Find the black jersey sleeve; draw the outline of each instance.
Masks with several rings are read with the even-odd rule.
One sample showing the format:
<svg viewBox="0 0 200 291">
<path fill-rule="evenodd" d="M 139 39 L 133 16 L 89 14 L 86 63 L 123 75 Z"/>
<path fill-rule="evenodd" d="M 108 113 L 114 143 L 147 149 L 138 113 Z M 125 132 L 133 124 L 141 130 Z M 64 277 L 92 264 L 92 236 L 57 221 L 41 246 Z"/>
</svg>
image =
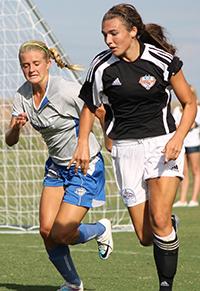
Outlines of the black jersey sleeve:
<svg viewBox="0 0 200 291">
<path fill-rule="evenodd" d="M 183 64 L 183 62 L 178 58 L 180 57 L 174 56 L 173 60 L 172 61 L 169 66 L 168 71 L 169 69 L 169 80 L 173 74 L 174 75 L 182 68 Z"/>
<path fill-rule="evenodd" d="M 81 98 L 83 100 L 90 110 L 90 111 L 94 113 L 96 111 L 97 107 L 97 106 L 94 105 L 93 100 L 92 87 L 92 83 L 91 83 L 87 81 L 86 80 L 82 87 L 80 91 L 79 98 Z"/>
<path fill-rule="evenodd" d="M 110 50 L 106 50 L 97 55 L 93 60 L 88 71 L 85 82 L 82 87 L 79 96 L 85 103 L 92 112 L 96 112 L 94 111 L 103 103 L 102 100 L 104 94 L 103 77 L 104 69 L 109 66 L 114 62 L 115 62 L 119 59 L 115 58 L 112 58 L 112 53 Z"/>
</svg>

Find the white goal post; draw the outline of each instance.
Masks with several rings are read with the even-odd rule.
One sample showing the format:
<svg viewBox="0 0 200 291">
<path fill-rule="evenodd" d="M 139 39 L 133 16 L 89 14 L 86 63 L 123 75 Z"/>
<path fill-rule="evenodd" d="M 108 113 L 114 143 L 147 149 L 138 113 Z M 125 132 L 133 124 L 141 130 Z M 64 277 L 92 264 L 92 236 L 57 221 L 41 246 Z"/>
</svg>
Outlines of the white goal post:
<svg viewBox="0 0 200 291">
<path fill-rule="evenodd" d="M 5 131 L 7 130 L 11 116 L 13 98 L 17 89 L 24 81 L 21 70 L 19 66 L 18 55 L 19 46 L 25 41 L 32 39 L 39 39 L 45 41 L 49 47 L 56 47 L 65 61 L 71 63 L 69 57 L 67 56 L 48 25 L 41 16 L 37 8 L 31 0 L 0 0 L 0 96 L 0 232 L 31 232 L 38 231 L 38 220 L 39 202 L 42 186 L 42 182 L 44 170 L 44 163 L 47 157 L 47 149 L 39 134 L 30 126 L 25 126 L 22 131 L 22 135 L 18 144 L 10 148 L 5 143 Z M 105 206 L 103 207 L 90 210 L 86 218 L 88 222 L 93 222 L 103 217 L 109 217 L 112 221 L 113 229 L 118 230 L 129 230 L 129 226 L 130 222 L 127 211 L 124 206 L 118 193 L 113 174 L 110 156 L 106 151 L 103 151 L 106 167 L 106 189 L 107 201 Z M 59 69 L 56 65 L 52 67 L 51 75 L 61 75 L 65 78 L 81 83 L 80 75 L 75 72 Z M 101 132 L 96 124 L 95 133 Z M 102 136 L 99 137 L 102 142 Z"/>
</svg>

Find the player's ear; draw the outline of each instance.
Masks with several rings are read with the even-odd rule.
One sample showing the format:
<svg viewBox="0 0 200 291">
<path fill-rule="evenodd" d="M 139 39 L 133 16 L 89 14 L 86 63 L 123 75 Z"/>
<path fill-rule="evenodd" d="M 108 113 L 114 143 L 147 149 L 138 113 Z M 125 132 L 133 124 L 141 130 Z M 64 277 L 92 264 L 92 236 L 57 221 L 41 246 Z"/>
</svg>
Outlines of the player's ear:
<svg viewBox="0 0 200 291">
<path fill-rule="evenodd" d="M 49 69 L 52 63 L 52 61 L 49 57 L 49 60 L 47 60 L 47 69 Z"/>
<path fill-rule="evenodd" d="M 134 38 L 137 36 L 138 30 L 136 26 L 133 26 L 130 32 L 131 37 Z"/>
</svg>

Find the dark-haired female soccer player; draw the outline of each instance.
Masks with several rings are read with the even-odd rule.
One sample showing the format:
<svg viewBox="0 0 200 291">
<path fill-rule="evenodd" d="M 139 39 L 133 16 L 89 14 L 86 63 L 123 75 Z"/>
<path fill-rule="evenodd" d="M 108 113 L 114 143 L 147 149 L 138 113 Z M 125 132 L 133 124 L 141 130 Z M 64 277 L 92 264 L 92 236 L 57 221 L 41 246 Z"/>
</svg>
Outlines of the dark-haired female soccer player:
<svg viewBox="0 0 200 291">
<path fill-rule="evenodd" d="M 172 206 L 178 185 L 183 176 L 183 168 L 184 156 L 183 141 L 195 118 L 196 112 L 196 102 L 186 81 L 182 69 L 182 62 L 175 54 L 175 49 L 167 40 L 160 25 L 145 25 L 135 7 L 129 4 L 120 4 L 111 8 L 104 16 L 102 22 L 102 34 L 109 49 L 98 54 L 93 60 L 80 93 L 80 97 L 85 103 L 81 114 L 78 146 L 75 151 L 71 162 L 76 162 L 76 167 L 81 166 L 85 174 L 88 170 L 89 162 L 89 154 L 88 135 L 91 130 L 94 118 L 102 104 L 110 107 L 105 116 L 111 122 L 106 126 L 108 135 L 113 141 L 111 153 L 113 160 L 116 178 L 123 201 L 127 207 L 136 233 L 141 244 L 147 246 L 153 243 L 154 257 L 159 278 L 159 290 L 166 291 L 172 290 L 173 281 L 177 267 L 179 243 L 175 224 L 174 215 L 172 218 Z M 181 121 L 177 129 L 170 110 L 170 88 L 171 86 L 183 107 L 183 113 Z M 135 288 L 130 286 L 131 291 Z"/>
</svg>

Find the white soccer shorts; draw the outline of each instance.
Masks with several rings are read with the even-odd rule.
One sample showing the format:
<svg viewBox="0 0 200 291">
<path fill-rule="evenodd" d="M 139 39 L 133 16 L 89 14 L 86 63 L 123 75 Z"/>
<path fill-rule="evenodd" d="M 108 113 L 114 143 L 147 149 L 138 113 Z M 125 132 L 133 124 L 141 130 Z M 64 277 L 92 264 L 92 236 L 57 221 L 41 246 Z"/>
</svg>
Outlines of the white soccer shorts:
<svg viewBox="0 0 200 291">
<path fill-rule="evenodd" d="M 176 160 L 172 160 L 167 163 L 164 163 L 164 155 L 162 151 L 168 141 L 174 133 L 151 138 L 137 139 L 113 141 L 112 153 L 113 167 L 117 185 L 118 185 L 124 204 L 128 207 L 134 206 L 148 200 L 148 193 L 146 179 L 153 178 L 164 176 L 177 177 L 183 178 L 184 154 L 185 151 L 183 147 L 181 152 Z"/>
</svg>

